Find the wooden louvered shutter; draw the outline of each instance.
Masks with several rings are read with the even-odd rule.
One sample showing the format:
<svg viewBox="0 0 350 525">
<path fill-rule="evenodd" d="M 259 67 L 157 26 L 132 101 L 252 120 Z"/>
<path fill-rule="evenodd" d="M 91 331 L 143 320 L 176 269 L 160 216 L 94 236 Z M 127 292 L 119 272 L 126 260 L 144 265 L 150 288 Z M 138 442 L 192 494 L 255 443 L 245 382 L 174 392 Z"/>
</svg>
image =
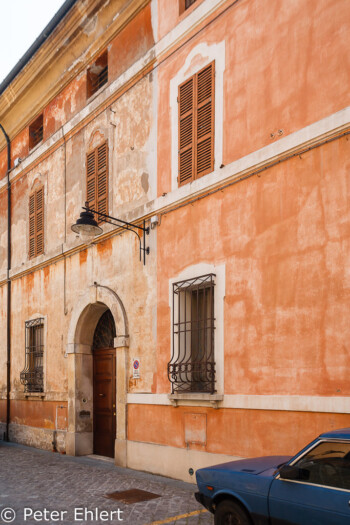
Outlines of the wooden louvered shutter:
<svg viewBox="0 0 350 525">
<path fill-rule="evenodd" d="M 178 181 L 179 185 L 185 184 L 192 180 L 194 163 L 194 80 L 194 76 L 179 87 L 178 101 L 179 109 L 179 141 L 178 164 Z"/>
<path fill-rule="evenodd" d="M 196 151 L 195 162 L 195 179 L 213 171 L 214 157 L 214 67 L 214 63 L 211 63 L 196 75 L 197 79 L 196 100 L 196 143 L 195 147 Z"/>
<path fill-rule="evenodd" d="M 96 190 L 97 198 L 97 210 L 102 213 L 107 214 L 108 212 L 107 200 L 108 192 L 108 147 L 106 142 L 97 148 L 97 192 Z"/>
<path fill-rule="evenodd" d="M 32 258 L 44 253 L 44 188 L 40 188 L 40 189 L 32 193 L 29 198 L 29 257 Z"/>
<path fill-rule="evenodd" d="M 86 200 L 91 208 L 96 209 L 96 154 L 96 150 L 86 155 L 86 167 L 87 189 L 87 196 Z"/>
<path fill-rule="evenodd" d="M 36 219 L 36 255 L 42 254 L 44 251 L 44 189 L 42 188 L 37 191 L 35 195 Z"/>
<path fill-rule="evenodd" d="M 108 146 L 106 141 L 87 155 L 86 162 L 87 184 L 87 200 L 90 208 L 91 208 L 106 214 L 108 213 Z"/>
<path fill-rule="evenodd" d="M 35 193 L 34 193 L 30 195 L 29 200 L 29 258 L 35 257 Z"/>
</svg>

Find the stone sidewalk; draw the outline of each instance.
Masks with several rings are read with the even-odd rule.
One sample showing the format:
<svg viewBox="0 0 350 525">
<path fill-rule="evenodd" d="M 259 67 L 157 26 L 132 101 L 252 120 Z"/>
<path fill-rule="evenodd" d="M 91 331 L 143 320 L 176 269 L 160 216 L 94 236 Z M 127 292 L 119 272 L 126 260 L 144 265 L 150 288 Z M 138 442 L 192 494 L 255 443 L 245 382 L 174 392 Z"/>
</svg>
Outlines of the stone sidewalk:
<svg viewBox="0 0 350 525">
<path fill-rule="evenodd" d="M 119 523 L 123 525 L 160 525 L 164 524 L 177 525 L 213 525 L 213 518 L 194 498 L 196 486 L 187 483 L 145 473 L 117 467 L 111 462 L 85 457 L 71 457 L 10 443 L 0 442 L 0 524 L 9 523 L 16 525 L 29 524 L 102 525 Z M 140 489 L 161 496 L 152 500 L 129 504 L 106 498 L 106 494 L 131 489 Z"/>
</svg>

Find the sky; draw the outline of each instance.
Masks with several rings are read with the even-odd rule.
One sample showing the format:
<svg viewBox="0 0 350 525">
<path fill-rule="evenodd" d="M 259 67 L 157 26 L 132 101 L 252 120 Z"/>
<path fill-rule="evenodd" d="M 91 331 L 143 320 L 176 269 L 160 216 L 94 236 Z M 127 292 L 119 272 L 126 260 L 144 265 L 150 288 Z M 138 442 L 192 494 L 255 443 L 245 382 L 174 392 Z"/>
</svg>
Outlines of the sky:
<svg viewBox="0 0 350 525">
<path fill-rule="evenodd" d="M 0 0 L 1 15 L 0 22 L 0 83 L 12 69 L 39 35 L 64 2 L 64 0 Z"/>
</svg>

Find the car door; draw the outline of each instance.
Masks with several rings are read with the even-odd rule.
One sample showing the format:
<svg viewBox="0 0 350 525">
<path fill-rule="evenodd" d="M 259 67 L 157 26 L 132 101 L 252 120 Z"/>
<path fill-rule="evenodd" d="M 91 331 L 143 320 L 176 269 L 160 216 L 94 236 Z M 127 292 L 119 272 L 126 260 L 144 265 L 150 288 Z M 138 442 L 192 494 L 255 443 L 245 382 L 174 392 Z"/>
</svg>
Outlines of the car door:
<svg viewBox="0 0 350 525">
<path fill-rule="evenodd" d="M 290 464 L 300 468 L 303 473 L 302 479 L 281 479 L 278 475 L 272 483 L 269 496 L 269 509 L 272 525 L 348 525 L 350 521 L 350 443 L 333 440 L 322 440 Z"/>
</svg>

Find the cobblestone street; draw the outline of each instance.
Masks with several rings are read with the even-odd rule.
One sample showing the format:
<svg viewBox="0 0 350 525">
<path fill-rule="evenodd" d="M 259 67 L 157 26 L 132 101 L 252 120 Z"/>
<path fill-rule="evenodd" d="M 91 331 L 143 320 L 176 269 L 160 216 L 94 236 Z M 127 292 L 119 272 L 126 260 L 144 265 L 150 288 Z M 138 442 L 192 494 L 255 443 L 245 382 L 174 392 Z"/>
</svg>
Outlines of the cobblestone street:
<svg viewBox="0 0 350 525">
<path fill-rule="evenodd" d="M 117 467 L 111 462 L 85 457 L 70 457 L 19 445 L 0 442 L 0 523 L 12 523 L 19 525 L 24 523 L 71 524 L 87 524 L 92 525 L 114 523 L 122 523 L 126 525 L 166 524 L 187 525 L 208 525 L 213 523 L 213 517 L 198 504 L 193 496 L 197 486 L 159 476 Z M 141 489 L 161 496 L 152 500 L 129 504 L 106 498 L 106 494 L 130 489 Z M 12 512 L 4 509 L 12 509 L 16 514 L 15 518 Z M 35 515 L 33 511 L 42 511 Z"/>
</svg>

